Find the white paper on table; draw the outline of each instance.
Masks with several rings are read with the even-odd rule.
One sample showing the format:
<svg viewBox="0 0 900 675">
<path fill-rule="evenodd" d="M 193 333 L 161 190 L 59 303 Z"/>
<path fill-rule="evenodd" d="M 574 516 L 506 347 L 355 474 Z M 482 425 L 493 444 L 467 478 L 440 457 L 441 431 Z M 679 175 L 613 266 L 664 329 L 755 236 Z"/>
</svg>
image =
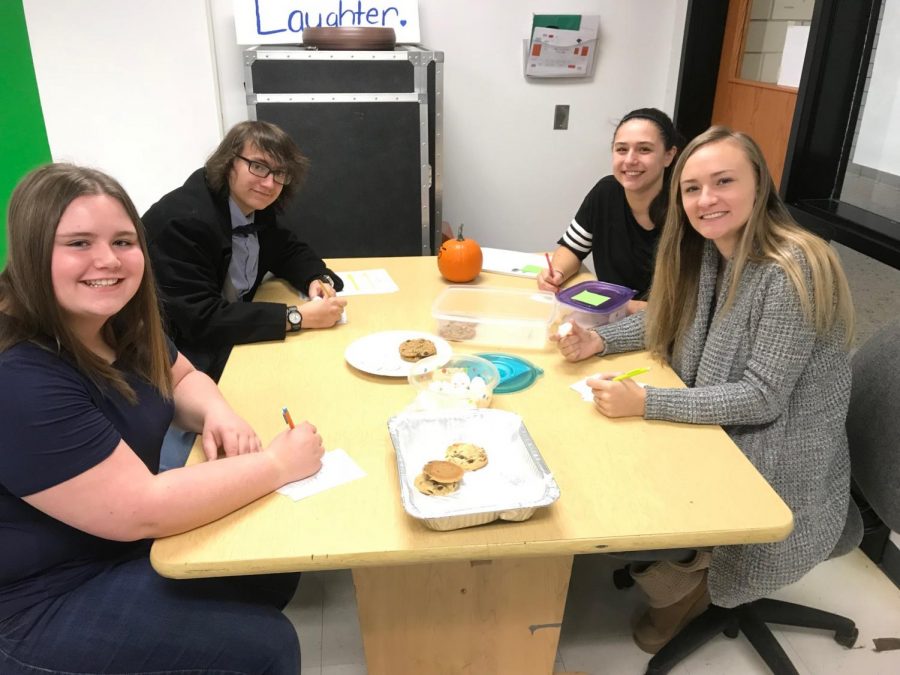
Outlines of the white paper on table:
<svg viewBox="0 0 900 675">
<path fill-rule="evenodd" d="M 579 393 L 583 400 L 590 402 L 594 401 L 593 390 L 585 383 L 589 379 L 593 379 L 599 377 L 599 373 L 589 376 L 570 385 L 570 388 Z M 643 383 L 637 382 L 635 383 L 642 387 L 646 387 L 647 385 Z"/>
<path fill-rule="evenodd" d="M 344 289 L 337 294 L 341 296 L 363 295 L 370 294 L 382 294 L 395 292 L 400 289 L 390 276 L 386 269 L 379 269 L 348 271 L 343 271 L 338 274 L 344 282 Z"/>
<path fill-rule="evenodd" d="M 354 480 L 364 477 L 365 473 L 343 449 L 335 449 L 324 454 L 322 460 L 322 468 L 315 474 L 307 478 L 286 484 L 276 491 L 285 495 L 296 501 Z"/>
<path fill-rule="evenodd" d="M 532 278 L 536 278 L 539 270 L 547 267 L 546 258 L 542 255 L 512 250 L 482 247 L 483 261 L 482 267 L 484 271 Z"/>
</svg>

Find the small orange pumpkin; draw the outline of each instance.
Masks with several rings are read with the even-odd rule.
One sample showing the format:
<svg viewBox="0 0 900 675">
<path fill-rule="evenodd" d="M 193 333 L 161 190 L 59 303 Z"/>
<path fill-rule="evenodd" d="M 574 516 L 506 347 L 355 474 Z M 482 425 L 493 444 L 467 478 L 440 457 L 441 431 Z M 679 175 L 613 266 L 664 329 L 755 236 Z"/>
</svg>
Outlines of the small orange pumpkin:
<svg viewBox="0 0 900 675">
<path fill-rule="evenodd" d="M 459 228 L 458 235 L 455 239 L 451 238 L 442 244 L 438 252 L 438 268 L 443 277 L 452 282 L 467 282 L 473 280 L 482 271 L 483 257 L 481 248 L 475 240 L 463 238 L 463 224 Z"/>
</svg>

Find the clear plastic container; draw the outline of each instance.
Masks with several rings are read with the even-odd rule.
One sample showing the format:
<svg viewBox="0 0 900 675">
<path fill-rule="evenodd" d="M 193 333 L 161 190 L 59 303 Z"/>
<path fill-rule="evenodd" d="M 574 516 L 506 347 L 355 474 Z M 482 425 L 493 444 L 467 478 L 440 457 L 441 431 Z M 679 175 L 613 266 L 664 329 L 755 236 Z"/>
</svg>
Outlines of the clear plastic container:
<svg viewBox="0 0 900 675">
<path fill-rule="evenodd" d="M 635 296 L 635 291 L 626 287 L 602 281 L 593 280 L 580 283 L 561 291 L 557 296 L 558 305 L 554 325 L 558 325 L 564 322 L 576 322 L 584 328 L 591 328 L 612 323 L 621 319 L 627 315 L 627 304 Z M 606 300 L 596 305 L 574 298 L 585 291 L 606 297 Z"/>
<path fill-rule="evenodd" d="M 462 354 L 457 354 L 447 358 L 436 356 L 423 359 L 412 366 L 408 379 L 417 391 L 416 409 L 427 410 L 449 408 L 482 408 L 490 406 L 495 388 L 500 380 L 500 374 L 496 366 L 490 361 L 477 356 Z"/>
<path fill-rule="evenodd" d="M 447 340 L 477 344 L 534 349 L 546 348 L 548 334 L 556 312 L 556 299 L 553 293 L 543 291 L 484 287 L 450 286 L 437 297 L 432 306 L 432 314 L 437 323 L 437 334 Z"/>
</svg>

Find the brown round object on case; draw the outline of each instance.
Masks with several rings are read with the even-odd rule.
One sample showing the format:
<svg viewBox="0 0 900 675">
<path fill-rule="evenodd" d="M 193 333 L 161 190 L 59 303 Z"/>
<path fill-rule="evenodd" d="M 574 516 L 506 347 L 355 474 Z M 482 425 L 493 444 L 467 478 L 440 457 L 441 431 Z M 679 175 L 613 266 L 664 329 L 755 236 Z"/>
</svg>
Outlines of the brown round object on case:
<svg viewBox="0 0 900 675">
<path fill-rule="evenodd" d="M 439 483 L 454 483 L 459 481 L 464 475 L 464 470 L 458 465 L 448 461 L 440 460 L 434 460 L 425 464 L 422 471 L 431 479 Z"/>
<path fill-rule="evenodd" d="M 390 27 L 382 27 L 350 26 L 344 27 L 306 27 L 302 33 L 303 45 L 321 50 L 356 50 L 361 51 L 376 50 L 381 51 L 394 49 L 396 44 L 396 35 L 394 29 Z"/>
</svg>

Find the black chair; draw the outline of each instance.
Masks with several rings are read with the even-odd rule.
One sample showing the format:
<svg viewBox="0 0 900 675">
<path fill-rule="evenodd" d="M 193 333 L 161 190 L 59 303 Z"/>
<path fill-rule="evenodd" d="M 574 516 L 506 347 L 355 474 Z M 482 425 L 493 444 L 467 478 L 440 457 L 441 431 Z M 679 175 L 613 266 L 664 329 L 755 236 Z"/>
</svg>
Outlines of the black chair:
<svg viewBox="0 0 900 675">
<path fill-rule="evenodd" d="M 847 426 L 854 488 L 889 528 L 900 532 L 900 393 L 900 321 L 895 321 L 867 341 L 853 358 L 853 383 Z M 853 620 L 809 607 L 772 599 L 761 599 L 733 608 L 724 608 L 712 605 L 683 629 L 649 661 L 646 673 L 650 675 L 666 673 L 690 654 L 720 633 L 732 638 L 744 634 L 775 675 L 790 675 L 798 672 L 766 624 L 776 624 L 834 631 L 834 641 L 847 648 L 854 646 L 858 632 Z M 848 553 L 859 544 L 863 531 L 863 522 L 855 502 L 851 499 L 847 524 L 831 557 Z M 614 583 L 621 588 L 630 585 L 627 569 L 615 572 Z"/>
</svg>

